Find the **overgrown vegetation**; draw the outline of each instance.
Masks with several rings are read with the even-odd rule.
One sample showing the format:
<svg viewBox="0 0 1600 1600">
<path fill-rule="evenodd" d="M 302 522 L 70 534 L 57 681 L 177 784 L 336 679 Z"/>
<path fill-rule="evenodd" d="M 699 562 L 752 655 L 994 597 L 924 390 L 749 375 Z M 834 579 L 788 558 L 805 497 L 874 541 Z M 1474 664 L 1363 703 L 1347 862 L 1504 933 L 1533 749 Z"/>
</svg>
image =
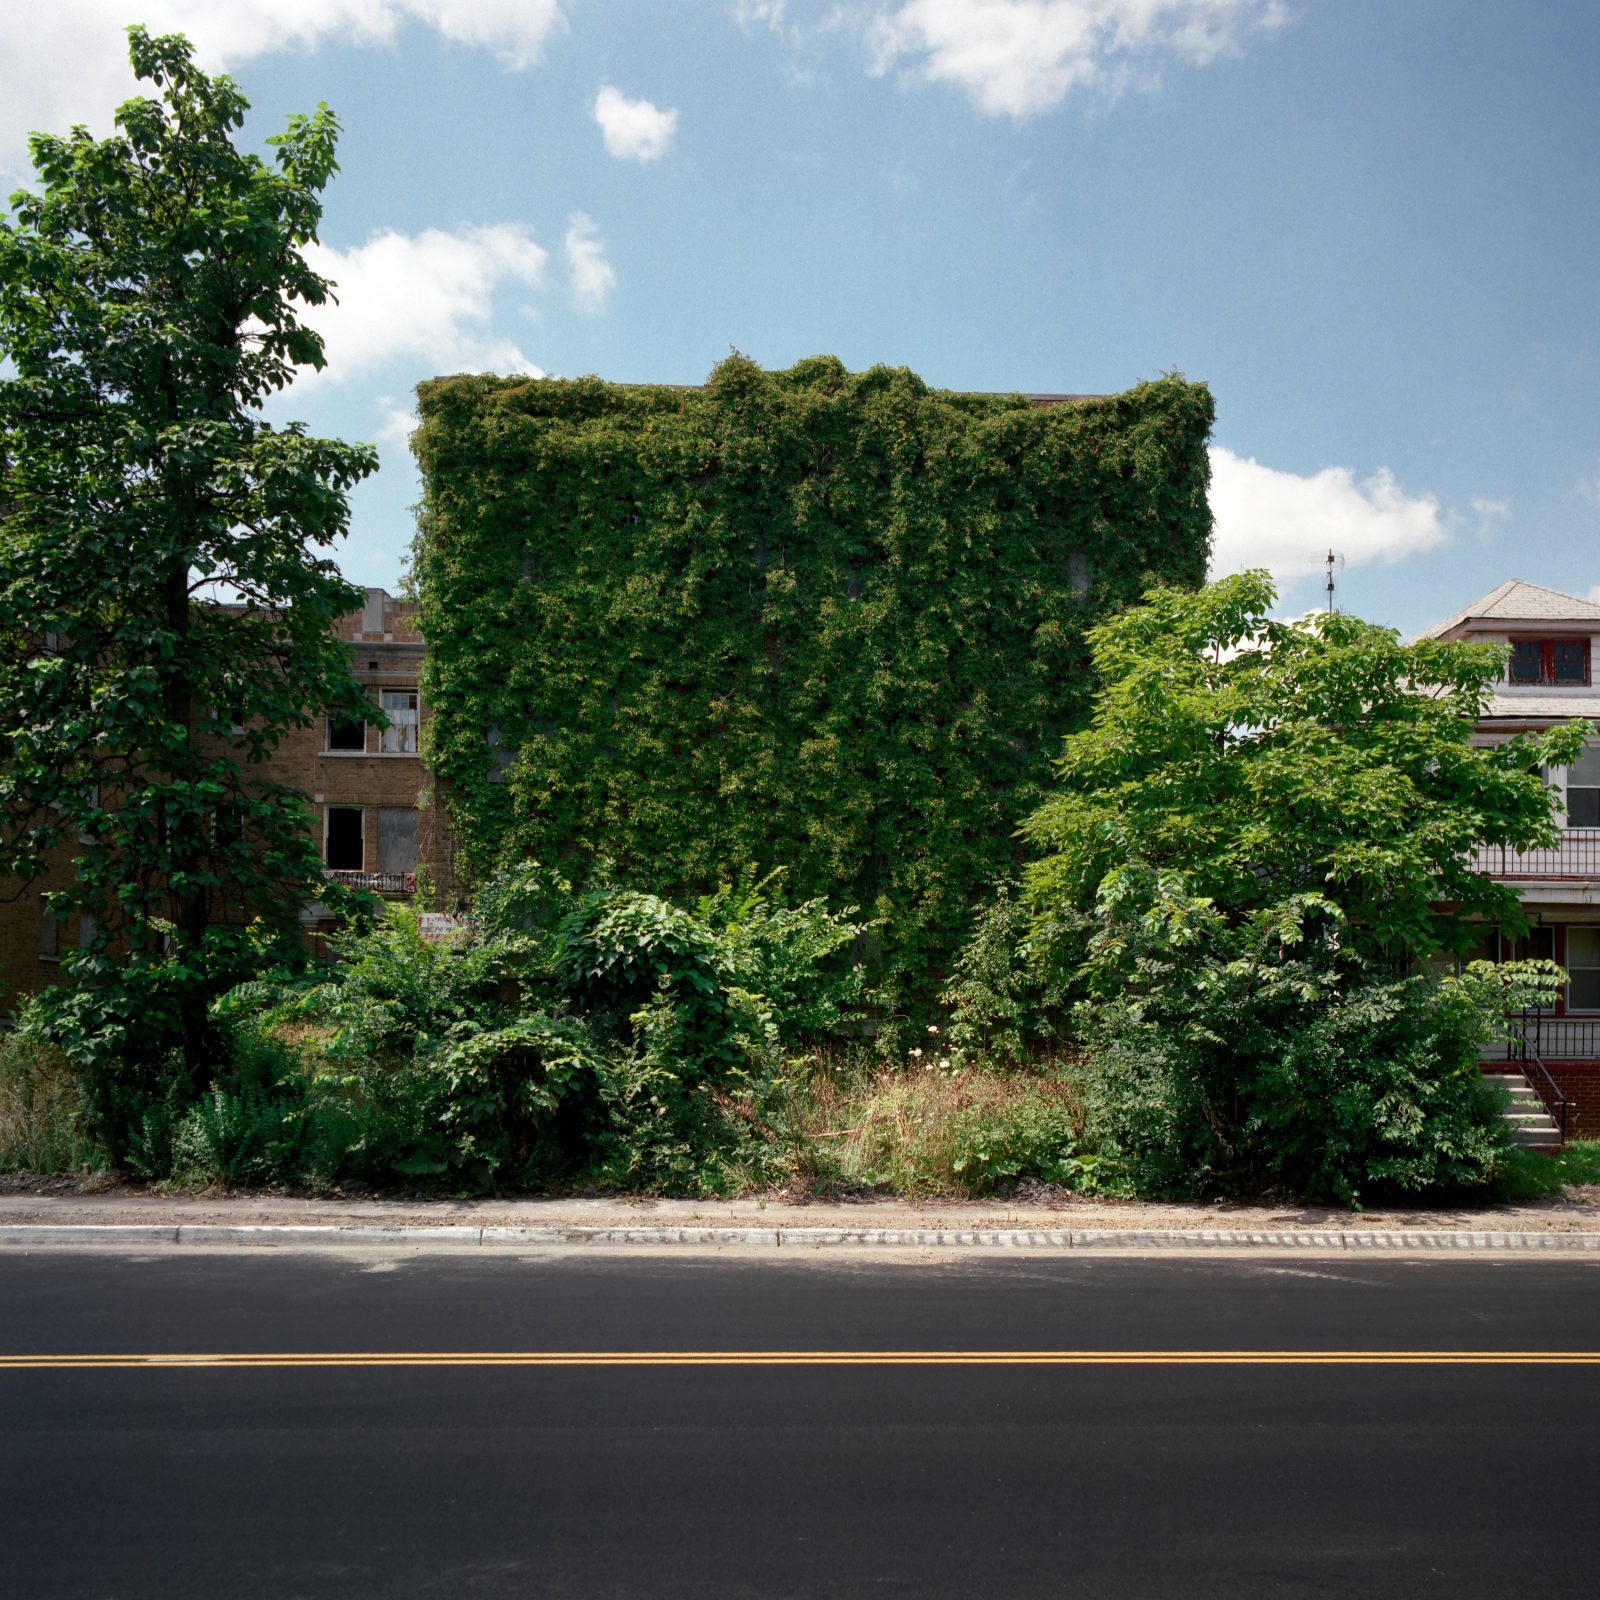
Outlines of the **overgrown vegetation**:
<svg viewBox="0 0 1600 1600">
<path fill-rule="evenodd" d="M 781 866 L 797 894 L 859 904 L 877 923 L 875 976 L 887 1048 L 921 1023 L 965 937 L 972 904 L 1017 866 L 1016 826 L 1043 797 L 1061 735 L 1087 718 L 1092 692 L 1084 630 L 1159 578 L 1185 585 L 1202 580 L 1209 548 L 1206 439 L 1214 408 L 1205 388 L 1170 376 L 1121 395 L 1036 407 L 1025 398 L 936 392 L 903 368 L 851 373 L 823 356 L 771 374 L 733 355 L 694 391 L 566 380 L 451 378 L 421 385 L 417 447 L 426 493 L 414 564 L 429 650 L 424 688 L 433 709 L 430 759 L 447 786 L 468 869 L 477 876 L 529 856 L 580 874 L 603 856 L 626 884 L 682 901 Z"/>
<path fill-rule="evenodd" d="M 1470 735 L 1503 671 L 1504 651 L 1485 645 L 1399 641 L 1395 633 L 1340 614 L 1291 623 L 1272 621 L 1273 586 L 1256 571 L 1189 593 L 1164 588 L 1089 633 L 1101 691 L 1092 727 L 1066 739 L 1056 792 L 1024 829 L 1041 854 L 1028 870 L 1033 946 L 1076 1003 L 1074 1026 L 1094 1060 L 1090 1108 L 1121 1174 L 1143 1193 L 1251 1192 L 1270 1187 L 1351 1204 L 1372 1192 L 1464 1189 L 1488 1185 L 1504 1162 L 1509 1134 L 1478 1067 L 1478 1047 L 1503 1011 L 1549 996 L 1565 975 L 1537 964 L 1443 977 L 1420 970 L 1426 959 L 1463 952 L 1489 926 L 1516 933 L 1525 926 L 1515 890 L 1474 870 L 1473 853 L 1483 842 L 1525 849 L 1555 842 L 1552 802 L 1539 768 L 1572 761 L 1590 730 L 1582 721 L 1484 749 Z"/>
</svg>

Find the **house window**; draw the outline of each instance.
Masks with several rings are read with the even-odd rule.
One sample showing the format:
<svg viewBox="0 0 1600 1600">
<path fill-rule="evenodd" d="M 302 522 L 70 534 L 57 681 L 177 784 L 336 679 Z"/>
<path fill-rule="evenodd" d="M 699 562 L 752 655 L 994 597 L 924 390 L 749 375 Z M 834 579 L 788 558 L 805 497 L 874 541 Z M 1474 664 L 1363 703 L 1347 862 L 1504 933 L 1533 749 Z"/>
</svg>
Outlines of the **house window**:
<svg viewBox="0 0 1600 1600">
<path fill-rule="evenodd" d="M 59 923 L 56 914 L 46 906 L 42 906 L 41 913 L 39 958 L 43 961 L 57 961 L 59 953 Z"/>
<path fill-rule="evenodd" d="M 360 808 L 344 807 L 328 807 L 325 814 L 325 861 L 330 870 L 361 871 L 364 867 L 363 812 Z"/>
<path fill-rule="evenodd" d="M 346 752 L 359 753 L 365 750 L 366 722 L 362 719 L 350 719 L 340 713 L 329 712 L 326 717 L 326 749 L 330 752 Z"/>
<path fill-rule="evenodd" d="M 1576 762 L 1567 769 L 1565 795 L 1568 828 L 1600 828 L 1600 748 L 1592 747 L 1585 750 Z"/>
<path fill-rule="evenodd" d="M 1582 639 L 1517 640 L 1513 642 L 1509 672 L 1510 683 L 1518 684 L 1537 684 L 1567 686 L 1582 686 L 1590 684 L 1590 640 Z"/>
<path fill-rule="evenodd" d="M 1555 953 L 1554 928 L 1547 926 L 1531 928 L 1528 933 L 1513 939 L 1501 934 L 1501 959 L 1511 961 L 1545 960 L 1553 962 Z"/>
<path fill-rule="evenodd" d="M 1569 926 L 1566 932 L 1566 964 L 1570 979 L 1567 991 L 1567 1010 L 1572 1011 L 1600 1011 L 1600 927 L 1586 926 Z"/>
<path fill-rule="evenodd" d="M 418 694 L 414 691 L 386 689 L 380 691 L 380 704 L 390 723 L 382 732 L 380 749 L 385 754 L 418 754 L 419 710 Z"/>
<path fill-rule="evenodd" d="M 417 868 L 419 812 L 412 808 L 379 807 L 378 812 L 378 871 L 388 873 L 412 873 Z"/>
<path fill-rule="evenodd" d="M 96 917 L 91 913 L 83 912 L 79 914 L 78 929 L 78 945 L 80 949 L 86 949 L 93 945 L 97 930 Z"/>
</svg>

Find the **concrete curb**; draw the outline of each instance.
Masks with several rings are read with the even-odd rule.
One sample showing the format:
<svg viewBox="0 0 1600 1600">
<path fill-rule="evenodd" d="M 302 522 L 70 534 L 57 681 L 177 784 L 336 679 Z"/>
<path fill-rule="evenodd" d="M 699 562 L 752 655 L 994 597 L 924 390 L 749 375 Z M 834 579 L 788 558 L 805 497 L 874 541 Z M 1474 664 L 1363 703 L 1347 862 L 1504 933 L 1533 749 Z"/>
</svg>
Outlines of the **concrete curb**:
<svg viewBox="0 0 1600 1600">
<path fill-rule="evenodd" d="M 976 1230 L 698 1227 L 469 1226 L 457 1225 L 425 1227 L 312 1225 L 120 1224 L 54 1225 L 0 1225 L 0 1249 L 127 1248 L 193 1245 L 216 1247 L 331 1248 L 403 1247 L 430 1250 L 444 1249 L 585 1247 L 831 1249 L 835 1248 L 1150 1251 L 1440 1252 L 1497 1251 L 1600 1254 L 1600 1233 L 1415 1230 L 1320 1230 L 1264 1231 L 1221 1230 L 1023 1229 Z"/>
</svg>

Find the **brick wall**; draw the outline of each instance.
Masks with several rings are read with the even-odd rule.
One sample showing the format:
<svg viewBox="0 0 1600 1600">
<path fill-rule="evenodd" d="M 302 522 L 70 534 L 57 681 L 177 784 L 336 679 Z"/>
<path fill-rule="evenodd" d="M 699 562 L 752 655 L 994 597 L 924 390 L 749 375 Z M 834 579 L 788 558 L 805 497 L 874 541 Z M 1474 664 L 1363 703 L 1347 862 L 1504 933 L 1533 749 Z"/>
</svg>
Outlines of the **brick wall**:
<svg viewBox="0 0 1600 1600">
<path fill-rule="evenodd" d="M 329 809 L 340 807 L 359 809 L 363 871 L 378 870 L 380 810 L 390 808 L 417 812 L 417 862 L 435 886 L 443 909 L 455 908 L 453 849 L 446 813 L 416 746 L 429 709 L 419 703 L 419 720 L 410 740 L 391 734 L 388 745 L 409 744 L 407 749 L 385 749 L 385 738 L 368 722 L 359 752 L 330 752 L 326 720 L 319 711 L 310 726 L 285 736 L 270 760 L 251 769 L 254 775 L 302 790 L 311 804 L 314 838 L 322 848 Z M 352 672 L 376 703 L 384 690 L 415 694 L 425 645 L 415 625 L 415 605 L 370 589 L 365 607 L 336 623 L 335 633 L 350 644 Z M 19 998 L 56 980 L 56 964 L 40 959 L 41 893 L 70 881 L 70 853 L 64 853 L 47 874 L 29 885 L 0 884 L 0 1013 Z M 63 952 L 77 939 L 75 926 L 58 930 Z"/>
<path fill-rule="evenodd" d="M 1568 1136 L 1600 1140 L 1600 1063 L 1559 1062 L 1545 1064 L 1562 1093 L 1573 1103 L 1569 1111 Z"/>
</svg>

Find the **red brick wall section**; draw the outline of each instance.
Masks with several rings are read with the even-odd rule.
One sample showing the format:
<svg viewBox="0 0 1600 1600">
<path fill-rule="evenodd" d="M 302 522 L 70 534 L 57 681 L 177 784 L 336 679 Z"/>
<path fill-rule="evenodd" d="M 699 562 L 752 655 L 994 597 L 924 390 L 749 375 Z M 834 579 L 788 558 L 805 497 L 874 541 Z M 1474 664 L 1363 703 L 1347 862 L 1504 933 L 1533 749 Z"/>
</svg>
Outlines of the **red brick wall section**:
<svg viewBox="0 0 1600 1600">
<path fill-rule="evenodd" d="M 1568 1137 L 1600 1139 L 1600 1062 L 1561 1062 L 1546 1064 L 1551 1076 L 1572 1105 L 1568 1115 Z"/>
</svg>

